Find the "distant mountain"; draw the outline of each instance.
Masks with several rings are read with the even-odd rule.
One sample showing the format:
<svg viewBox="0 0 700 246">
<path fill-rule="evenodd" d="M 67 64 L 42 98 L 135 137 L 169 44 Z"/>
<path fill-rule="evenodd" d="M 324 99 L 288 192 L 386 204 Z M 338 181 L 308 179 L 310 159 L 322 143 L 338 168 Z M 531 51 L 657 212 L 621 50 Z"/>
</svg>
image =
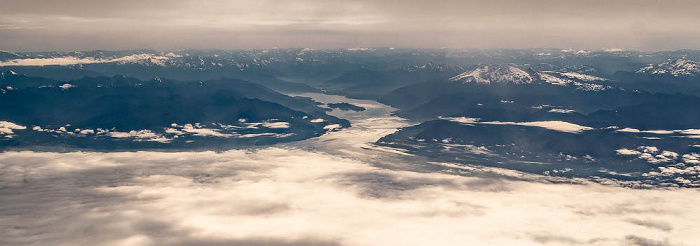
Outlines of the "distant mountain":
<svg viewBox="0 0 700 246">
<path fill-rule="evenodd" d="M 492 84 L 492 83 L 507 84 L 528 84 L 534 81 L 533 77 L 534 71 L 526 71 L 512 65 L 505 66 L 491 65 L 484 65 L 473 70 L 462 73 L 449 79 L 451 81 L 457 81 L 465 83 Z"/>
<path fill-rule="evenodd" d="M 261 144 L 298 140 L 320 135 L 331 129 L 350 126 L 348 122 L 326 114 L 326 110 L 317 106 L 315 102 L 307 98 L 291 97 L 278 93 L 263 86 L 239 80 L 228 79 L 209 81 L 182 82 L 157 78 L 149 81 L 121 76 L 89 78 L 64 82 L 14 75 L 23 80 L 16 80 L 17 89 L 9 90 L 0 95 L 0 121 L 24 126 L 25 130 L 16 130 L 1 141 L 0 146 L 56 146 L 102 148 L 123 148 L 209 146 L 213 144 L 223 148 L 240 145 Z"/>
<path fill-rule="evenodd" d="M 690 95 L 700 96 L 700 63 L 692 60 L 684 59 L 672 59 L 670 60 L 656 64 L 650 64 L 633 72 L 627 71 L 618 71 L 612 77 L 611 84 L 620 87 L 630 89 L 666 93 L 680 93 Z"/>
<path fill-rule="evenodd" d="M 406 150 L 410 153 L 427 157 L 431 160 L 438 162 L 473 164 L 510 169 L 531 173 L 565 177 L 604 178 L 634 182 L 651 186 L 663 185 L 670 186 L 686 186 L 682 179 L 693 179 L 698 141 L 683 134 L 659 132 L 642 133 L 629 130 L 613 128 L 596 129 L 573 125 L 560 121 L 524 122 L 481 122 L 477 120 L 461 119 L 440 119 L 425 122 L 421 124 L 403 129 L 378 140 L 377 144 Z M 573 126 L 579 131 L 566 131 Z"/>
<path fill-rule="evenodd" d="M 423 123 L 402 129 L 379 140 L 377 144 L 406 150 L 410 153 L 427 157 L 434 161 L 492 166 L 540 174 L 568 177 L 603 178 L 636 182 L 636 185 L 688 186 L 684 179 L 692 179 L 696 163 L 694 158 L 699 150 L 700 129 L 700 98 L 696 96 L 700 83 L 695 74 L 696 62 L 674 60 L 634 71 L 619 71 L 608 78 L 576 68 L 551 64 L 523 65 L 481 65 L 449 78 L 404 86 L 382 96 L 379 101 L 397 108 L 396 115 Z"/>
<path fill-rule="evenodd" d="M 700 109 L 700 98 L 682 94 L 648 94 L 640 103 L 626 106 L 622 106 L 611 109 L 600 110 L 587 115 L 585 122 L 590 125 L 612 126 L 627 127 L 646 130 L 667 129 L 695 129 L 700 128 Z"/>
<path fill-rule="evenodd" d="M 20 58 L 21 56 L 15 53 L 4 51 L 0 51 L 0 61 L 5 61 L 9 60 L 16 59 Z"/>
<path fill-rule="evenodd" d="M 394 114 L 417 124 L 382 138 L 377 144 L 398 148 L 439 161 L 500 167 L 547 175 L 628 180 L 644 188 L 648 185 L 687 186 L 685 179 L 697 179 L 700 153 L 700 73 L 700 50 L 645 52 L 614 50 L 525 49 L 418 49 L 368 48 L 319 50 L 301 48 L 231 51 L 209 50 L 156 51 L 152 50 L 0 53 L 0 146 L 80 147 L 110 149 L 179 148 L 219 149 L 223 147 L 248 146 L 305 139 L 349 126 L 348 122 L 328 115 L 329 108 L 362 110 L 346 103 L 324 105 L 308 98 L 287 96 L 280 93 L 321 92 L 378 101 L 398 109 Z"/>
<path fill-rule="evenodd" d="M 443 65 L 425 64 L 426 65 L 404 66 L 386 71 L 378 71 L 367 68 L 360 68 L 348 71 L 333 79 L 329 80 L 317 86 L 327 91 L 357 98 L 375 99 L 391 91 L 400 87 L 432 80 L 446 79 L 456 73 L 456 68 Z"/>
<path fill-rule="evenodd" d="M 50 85 L 59 83 L 59 81 L 40 77 L 30 77 L 23 74 L 20 74 L 12 70 L 7 70 L 5 71 L 0 71 L 0 91 L 4 92 L 8 90 L 28 88 L 29 87 L 38 87 L 44 85 Z"/>
<path fill-rule="evenodd" d="M 483 65 L 471 70 L 462 73 L 450 78 L 449 80 L 465 83 L 490 84 L 520 84 L 543 83 L 565 86 L 575 86 L 580 89 L 585 90 L 603 90 L 610 87 L 599 84 L 609 80 L 607 79 L 591 75 L 568 71 L 536 71 L 531 68 L 523 69 L 513 64 L 507 65 L 502 65 L 494 64 L 492 65 Z"/>
<path fill-rule="evenodd" d="M 638 69 L 635 73 L 644 74 L 661 75 L 684 76 L 700 76 L 700 62 L 690 60 L 682 59 L 669 60 L 669 61 L 658 64 L 651 64 L 645 67 Z"/>
<path fill-rule="evenodd" d="M 440 81 L 413 85 L 400 88 L 380 98 L 380 102 L 399 108 L 396 114 L 403 117 L 418 120 L 434 119 L 440 116 L 463 116 L 498 121 L 517 121 L 562 120 L 590 125 L 629 127 L 644 129 L 681 129 L 700 128 L 700 112 L 693 108 L 700 108 L 700 99 L 691 95 L 652 93 L 619 89 L 593 90 L 582 90 L 575 86 L 562 86 L 548 83 L 504 84 L 453 83 L 454 81 Z"/>
<path fill-rule="evenodd" d="M 24 57 L 15 57 L 0 63 L 0 67 L 32 76 L 44 77 L 59 80 L 66 80 L 79 79 L 86 76 L 92 77 L 122 75 L 147 80 L 157 77 L 179 80 L 211 80 L 225 78 L 233 78 L 245 80 L 261 84 L 278 91 L 289 92 L 318 92 L 318 90 L 305 84 L 284 81 L 277 78 L 282 75 L 269 65 L 274 58 L 267 59 L 248 52 L 237 53 L 223 52 L 221 54 L 196 51 L 170 52 L 159 52 L 144 50 L 136 50 L 134 51 L 101 51 L 79 52 L 44 52 Z"/>
<path fill-rule="evenodd" d="M 532 111 L 544 108 L 569 110 L 573 112 L 587 113 L 602 109 L 611 109 L 617 106 L 631 105 L 639 102 L 643 96 L 639 93 L 621 90 L 608 85 L 610 80 L 596 76 L 564 69 L 537 71 L 531 68 L 523 69 L 513 64 L 505 65 L 484 65 L 468 70 L 450 78 L 405 86 L 388 93 L 380 98 L 379 101 L 401 109 L 397 114 L 404 117 L 419 119 L 430 119 L 438 116 L 461 115 L 469 113 L 482 112 L 473 117 L 488 118 L 505 117 L 514 118 Z M 538 115 L 550 115 L 549 111 Z"/>
</svg>

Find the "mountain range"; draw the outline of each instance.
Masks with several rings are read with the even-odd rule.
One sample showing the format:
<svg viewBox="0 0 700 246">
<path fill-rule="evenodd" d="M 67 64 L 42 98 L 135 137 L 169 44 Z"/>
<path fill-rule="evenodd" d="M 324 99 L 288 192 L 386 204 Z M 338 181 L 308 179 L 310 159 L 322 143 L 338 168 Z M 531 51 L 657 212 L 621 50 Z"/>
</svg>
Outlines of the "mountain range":
<svg viewBox="0 0 700 246">
<path fill-rule="evenodd" d="M 381 138 L 375 144 L 400 149 L 438 161 L 499 167 L 547 175 L 625 180 L 641 185 L 694 186 L 686 181 L 699 175 L 700 137 L 700 51 L 686 50 L 660 52 L 567 50 L 556 49 L 503 50 L 415 49 L 371 48 L 322 50 L 306 49 L 283 49 L 224 51 L 206 50 L 154 51 L 150 50 L 63 52 L 0 52 L 0 147 L 5 148 L 83 148 L 108 149 L 193 148 L 212 149 L 250 146 L 307 139 L 350 127 L 349 121 L 329 115 L 330 107 L 361 112 L 366 108 L 345 102 L 323 104 L 308 98 L 284 94 L 323 93 L 377 101 L 396 108 L 395 115 L 406 119 L 413 124 Z"/>
</svg>

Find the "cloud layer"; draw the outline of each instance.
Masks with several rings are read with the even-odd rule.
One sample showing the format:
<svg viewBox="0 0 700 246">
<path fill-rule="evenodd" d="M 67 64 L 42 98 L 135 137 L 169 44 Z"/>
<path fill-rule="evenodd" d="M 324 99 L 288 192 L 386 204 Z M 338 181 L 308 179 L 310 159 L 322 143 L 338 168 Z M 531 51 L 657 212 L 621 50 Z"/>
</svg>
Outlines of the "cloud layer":
<svg viewBox="0 0 700 246">
<path fill-rule="evenodd" d="M 635 190 L 595 184 L 576 185 L 487 177 L 461 169 L 462 175 L 443 173 L 427 173 L 378 168 L 360 161 L 292 148 L 268 148 L 255 151 L 199 152 L 164 153 L 152 152 L 97 153 L 91 152 L 56 153 L 12 152 L 0 153 L 0 198 L 0 245 L 44 245 L 315 245 L 691 245 L 697 243 L 697 221 L 700 216 L 692 205 L 700 202 L 698 191 L 690 189 L 666 190 Z"/>
<path fill-rule="evenodd" d="M 65 1 L 3 0 L 3 14 L 0 19 L 0 49 L 15 50 L 67 50 L 148 48 L 165 49 L 194 48 L 349 47 L 364 46 L 427 47 L 449 47 L 514 48 L 549 47 L 600 49 L 600 48 L 661 49 L 699 48 L 700 31 L 689 27 L 700 25 L 700 4 L 696 1 L 685 0 L 661 1 L 646 0 L 598 1 L 551 0 L 445 1 L 314 1 L 310 0 L 292 1 L 263 0 L 259 1 L 225 1 L 219 0 L 197 1 L 99 1 L 77 0 Z"/>
</svg>

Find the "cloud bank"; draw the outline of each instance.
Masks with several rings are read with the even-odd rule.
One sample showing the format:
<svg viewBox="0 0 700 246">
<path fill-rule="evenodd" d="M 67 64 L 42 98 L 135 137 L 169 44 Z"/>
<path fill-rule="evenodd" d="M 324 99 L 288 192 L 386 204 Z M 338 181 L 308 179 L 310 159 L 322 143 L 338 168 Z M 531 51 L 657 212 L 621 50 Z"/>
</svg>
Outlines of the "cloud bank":
<svg viewBox="0 0 700 246">
<path fill-rule="evenodd" d="M 69 56 L 67 57 L 39 58 L 16 59 L 0 62 L 0 66 L 42 66 L 63 65 L 61 66 L 70 65 L 88 64 L 101 63 L 111 63 L 115 62 L 130 63 L 146 60 L 151 61 L 157 64 L 169 59 L 171 57 L 163 56 L 157 56 L 149 54 L 136 54 L 122 57 L 105 59 L 97 59 L 90 57 L 86 57 L 82 58 Z"/>
<path fill-rule="evenodd" d="M 700 217 L 693 205 L 700 202 L 700 194 L 694 189 L 636 190 L 596 184 L 556 184 L 539 180 L 521 181 L 500 177 L 487 177 L 467 169 L 454 169 L 450 172 L 429 173 L 379 168 L 358 160 L 293 148 L 267 148 L 256 150 L 238 150 L 223 152 L 132 152 L 110 153 L 81 152 L 63 153 L 9 152 L 0 154 L 0 244 L 7 245 L 335 245 L 692 245 L 698 243 L 696 223 Z"/>
</svg>

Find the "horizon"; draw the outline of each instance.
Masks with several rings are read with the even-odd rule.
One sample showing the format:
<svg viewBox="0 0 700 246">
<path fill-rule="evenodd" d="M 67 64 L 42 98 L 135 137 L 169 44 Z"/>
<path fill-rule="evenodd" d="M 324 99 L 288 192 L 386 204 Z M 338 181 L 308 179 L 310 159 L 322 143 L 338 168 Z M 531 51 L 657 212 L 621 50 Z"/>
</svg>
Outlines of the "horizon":
<svg viewBox="0 0 700 246">
<path fill-rule="evenodd" d="M 604 52 L 608 53 L 621 52 L 655 53 L 664 52 L 695 51 L 700 51 L 700 48 L 686 48 L 653 50 L 632 49 L 612 48 L 594 48 L 590 49 L 578 48 L 539 47 L 525 48 L 517 48 L 497 47 L 489 48 L 467 47 L 404 47 L 382 46 L 350 46 L 346 47 L 319 48 L 307 47 L 278 47 L 256 48 L 195 48 L 173 49 L 134 48 L 130 49 L 94 49 L 72 50 L 68 49 L 62 50 L 16 50 L 0 49 L 0 52 L 15 53 L 34 53 L 57 52 L 100 52 L 98 51 L 111 52 L 146 51 L 151 52 L 171 52 L 194 51 L 255 51 L 278 50 L 295 50 L 318 51 L 336 51 L 340 50 L 351 51 L 390 50 L 402 51 L 403 50 L 429 50 L 433 51 L 438 50 L 461 51 L 467 52 L 470 51 L 500 51 L 504 50 L 521 51 L 529 51 L 527 50 L 537 51 L 541 50 L 567 52 L 574 53 L 582 51 L 589 52 Z"/>
</svg>

